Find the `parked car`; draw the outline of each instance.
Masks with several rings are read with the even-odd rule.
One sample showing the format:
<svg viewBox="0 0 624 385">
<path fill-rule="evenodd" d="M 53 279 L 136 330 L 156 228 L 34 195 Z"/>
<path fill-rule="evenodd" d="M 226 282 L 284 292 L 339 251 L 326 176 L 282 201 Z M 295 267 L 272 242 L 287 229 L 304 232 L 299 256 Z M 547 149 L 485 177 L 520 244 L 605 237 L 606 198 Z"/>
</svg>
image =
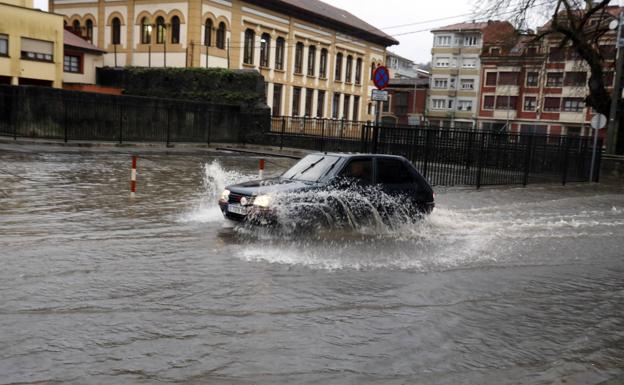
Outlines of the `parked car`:
<svg viewBox="0 0 624 385">
<path fill-rule="evenodd" d="M 299 220 L 304 220 L 313 224 L 320 222 L 327 224 L 346 221 L 351 222 L 369 219 L 387 219 L 399 212 L 412 218 L 420 217 L 431 212 L 434 207 L 434 193 L 428 182 L 405 158 L 398 156 L 371 154 L 314 153 L 306 156 L 278 178 L 251 181 L 229 186 L 222 193 L 218 203 L 225 218 L 235 221 L 249 221 L 259 224 L 274 224 L 280 214 Z"/>
</svg>

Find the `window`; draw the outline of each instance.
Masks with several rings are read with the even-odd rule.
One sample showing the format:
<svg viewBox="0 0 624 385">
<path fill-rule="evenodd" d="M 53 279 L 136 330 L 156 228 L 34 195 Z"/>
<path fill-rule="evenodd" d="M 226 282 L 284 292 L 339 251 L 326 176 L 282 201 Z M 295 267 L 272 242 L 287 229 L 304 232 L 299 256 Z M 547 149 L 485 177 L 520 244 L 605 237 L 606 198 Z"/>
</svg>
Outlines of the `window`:
<svg viewBox="0 0 624 385">
<path fill-rule="evenodd" d="M 85 24 L 86 30 L 86 40 L 90 41 L 88 42 L 93 42 L 93 21 L 89 19 L 88 19 Z"/>
<path fill-rule="evenodd" d="M 173 16 L 171 20 L 171 43 L 174 44 L 179 44 L 180 42 L 180 20 L 178 16 Z"/>
<path fill-rule="evenodd" d="M 412 174 L 402 161 L 395 159 L 384 159 L 382 158 L 377 160 L 378 172 L 378 178 L 377 182 L 381 184 L 406 184 L 415 183 L 416 181 Z"/>
<path fill-rule="evenodd" d="M 550 49 L 548 59 L 551 62 L 560 62 L 565 60 L 565 50 L 562 48 L 554 47 L 550 47 Z"/>
<path fill-rule="evenodd" d="M 536 87 L 538 86 L 539 78 L 539 73 L 537 72 L 527 72 L 526 77 L 526 86 L 529 87 Z"/>
<path fill-rule="evenodd" d="M 563 73 L 558 73 L 550 72 L 552 73 L 547 73 L 547 77 L 546 86 L 549 87 L 562 87 L 563 85 Z"/>
<path fill-rule="evenodd" d="M 296 45 L 295 50 L 294 74 L 300 74 L 302 73 L 303 59 L 303 53 L 304 47 L 303 43 L 299 42 Z"/>
<path fill-rule="evenodd" d="M 492 110 L 494 109 L 495 101 L 495 96 L 493 95 L 485 95 L 483 99 L 483 109 L 486 110 Z"/>
<path fill-rule="evenodd" d="M 453 108 L 453 100 L 451 99 L 449 99 L 447 105 L 448 107 L 446 108 L 451 109 Z"/>
<path fill-rule="evenodd" d="M 442 35 L 444 36 L 437 36 L 436 39 L 436 46 L 442 46 L 442 47 L 451 45 L 451 36 L 447 35 Z"/>
<path fill-rule="evenodd" d="M 544 106 L 543 110 L 546 111 L 559 111 L 560 109 L 560 105 L 561 101 L 560 98 L 556 97 L 545 97 L 544 100 Z"/>
<path fill-rule="evenodd" d="M 408 111 L 408 94 L 405 92 L 396 92 L 393 96 L 394 107 L 394 111 L 395 115 L 407 115 Z"/>
<path fill-rule="evenodd" d="M 213 22 L 211 19 L 207 19 L 205 23 L 204 38 L 204 45 L 207 46 L 212 46 L 212 40 Z"/>
<path fill-rule="evenodd" d="M 515 96 L 497 96 L 496 101 L 496 109 L 509 110 L 515 110 L 516 103 L 517 97 Z"/>
<path fill-rule="evenodd" d="M 336 81 L 341 81 L 342 75 L 342 61 L 343 55 L 342 53 L 338 53 L 336 56 L 335 78 Z"/>
<path fill-rule="evenodd" d="M 566 72 L 564 76 L 564 86 L 582 86 L 586 85 L 587 77 L 587 73 L 585 72 Z"/>
<path fill-rule="evenodd" d="M 526 49 L 526 54 L 529 56 L 534 56 L 538 54 L 538 47 L 534 46 L 531 46 Z"/>
<path fill-rule="evenodd" d="M 40 61 L 53 62 L 53 53 L 54 43 L 47 41 L 31 39 L 22 37 L 21 40 L 21 58 L 23 59 Z"/>
<path fill-rule="evenodd" d="M 327 78 L 327 63 L 328 53 L 327 49 L 323 48 L 321 51 L 320 60 L 319 73 L 319 77 L 323 79 Z"/>
<path fill-rule="evenodd" d="M 141 43 L 144 44 L 150 44 L 151 42 L 151 32 L 152 28 L 147 17 L 143 17 L 141 21 Z"/>
<path fill-rule="evenodd" d="M 390 110 L 390 103 L 391 97 L 389 97 L 388 100 L 382 102 L 382 112 L 389 112 Z"/>
<path fill-rule="evenodd" d="M 164 18 L 160 16 L 156 18 L 156 43 L 159 44 L 163 44 L 165 40 L 165 25 Z"/>
<path fill-rule="evenodd" d="M 444 109 L 445 107 L 445 99 L 432 99 L 432 109 Z"/>
<path fill-rule="evenodd" d="M 433 88 L 444 89 L 448 88 L 448 79 L 433 78 L 435 79 L 434 80 Z"/>
<path fill-rule="evenodd" d="M 317 107 L 316 116 L 323 119 L 324 115 L 325 93 L 325 91 L 321 90 L 317 90 Z"/>
<path fill-rule="evenodd" d="M 491 56 L 492 55 L 495 56 L 500 55 L 501 51 L 500 52 L 500 48 L 496 47 L 491 47 L 489 51 Z"/>
<path fill-rule="evenodd" d="M 352 113 L 352 120 L 355 121 L 359 120 L 360 99 L 360 96 L 354 96 L 354 99 Z"/>
<path fill-rule="evenodd" d="M 269 67 L 269 61 L 270 43 L 271 39 L 269 34 L 264 32 L 261 36 L 260 45 L 260 66 L 263 67 Z"/>
<path fill-rule="evenodd" d="M 471 58 L 464 58 L 462 62 L 462 67 L 465 68 L 476 68 L 477 59 Z"/>
<path fill-rule="evenodd" d="M 224 22 L 221 22 L 217 30 L 216 43 L 217 48 L 221 49 L 225 49 L 226 33 L 226 26 Z"/>
<path fill-rule="evenodd" d="M 479 37 L 476 35 L 468 35 L 470 36 L 466 36 L 464 40 L 464 45 L 467 46 L 477 46 L 479 43 Z"/>
<path fill-rule="evenodd" d="M 525 97 L 524 100 L 524 108 L 523 106 L 524 111 L 535 111 L 536 109 L 536 97 Z"/>
<path fill-rule="evenodd" d="M 342 119 L 348 119 L 349 115 L 349 109 L 351 96 L 346 94 L 345 93 L 343 100 L 343 104 Z"/>
<path fill-rule="evenodd" d="M 517 72 L 500 72 L 498 78 L 498 85 L 517 85 L 518 83 L 519 73 Z"/>
<path fill-rule="evenodd" d="M 282 70 L 284 69 L 284 58 L 285 42 L 284 38 L 280 37 L 278 37 L 276 41 L 275 63 L 275 69 Z"/>
<path fill-rule="evenodd" d="M 443 67 L 441 68 L 449 67 L 450 65 L 450 58 L 448 57 L 439 57 L 436 59 L 435 66 L 438 67 Z"/>
<path fill-rule="evenodd" d="M 74 55 L 65 55 L 64 58 L 64 72 L 77 73 L 81 73 L 80 58 L 81 60 L 80 56 Z"/>
<path fill-rule="evenodd" d="M 457 109 L 461 111 L 471 111 L 472 109 L 472 101 L 470 100 L 459 100 L 458 102 Z"/>
<path fill-rule="evenodd" d="M 355 83 L 356 85 L 360 85 L 361 83 L 362 64 L 362 60 L 363 59 L 359 58 L 356 60 L 355 79 Z"/>
<path fill-rule="evenodd" d="M 301 88 L 299 87 L 293 87 L 292 111 L 292 116 L 299 116 L 299 112 L 301 97 Z"/>
<path fill-rule="evenodd" d="M 72 24 L 72 31 L 76 34 L 80 36 L 82 36 L 82 33 L 80 23 L 78 20 L 74 20 Z"/>
<path fill-rule="evenodd" d="M 460 86 L 462 90 L 473 90 L 474 88 L 474 79 L 461 79 L 460 82 Z"/>
<path fill-rule="evenodd" d="M 315 74 L 315 69 L 316 51 L 316 47 L 314 46 L 309 46 L 308 50 L 308 54 L 307 75 L 310 76 L 314 76 Z"/>
<path fill-rule="evenodd" d="M 496 86 L 497 82 L 497 72 L 487 72 L 486 74 L 486 78 L 485 85 L 490 86 Z"/>
<path fill-rule="evenodd" d="M 562 110 L 566 112 L 582 112 L 585 107 L 585 102 L 583 98 L 563 98 L 563 103 Z"/>
<path fill-rule="evenodd" d="M 254 46 L 255 34 L 253 30 L 247 29 L 244 36 L 244 54 L 243 63 L 253 65 L 254 59 Z"/>
<path fill-rule="evenodd" d="M 0 56 L 8 56 L 8 45 L 9 41 L 8 39 L 8 35 L 4 34 L 0 34 Z"/>
<path fill-rule="evenodd" d="M 340 175 L 341 177 L 354 179 L 356 183 L 363 184 L 372 184 L 372 173 L 373 169 L 372 164 L 372 159 L 368 158 L 366 159 L 357 159 L 351 160 L 341 172 Z"/>
<path fill-rule="evenodd" d="M 333 94 L 332 105 L 332 118 L 337 119 L 339 115 L 339 111 L 340 95 L 339 93 L 335 93 Z"/>
<path fill-rule="evenodd" d="M 282 91 L 283 87 L 281 84 L 274 84 L 273 93 L 272 115 L 275 116 L 281 116 Z"/>
<path fill-rule="evenodd" d="M 352 82 L 352 72 L 353 58 L 350 54 L 347 58 L 346 65 L 345 78 L 345 82 L 350 83 Z"/>
<path fill-rule="evenodd" d="M 121 23 L 119 18 L 115 17 L 112 21 L 111 37 L 111 41 L 113 45 L 117 45 L 120 44 L 120 34 Z"/>
<path fill-rule="evenodd" d="M 304 103 L 305 101 L 304 108 L 304 115 L 307 117 L 311 117 L 312 115 L 313 94 L 314 90 L 309 88 L 308 88 L 304 90 L 306 91 L 306 93 Z"/>
</svg>

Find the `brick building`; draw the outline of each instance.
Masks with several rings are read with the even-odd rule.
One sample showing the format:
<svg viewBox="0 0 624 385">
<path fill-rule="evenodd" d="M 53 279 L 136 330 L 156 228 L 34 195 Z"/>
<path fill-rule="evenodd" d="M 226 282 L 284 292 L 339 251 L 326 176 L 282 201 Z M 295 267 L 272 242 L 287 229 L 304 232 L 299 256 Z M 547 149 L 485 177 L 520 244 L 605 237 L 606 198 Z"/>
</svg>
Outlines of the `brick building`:
<svg viewBox="0 0 624 385">
<path fill-rule="evenodd" d="M 381 114 L 381 119 L 384 124 L 415 125 L 419 125 L 423 123 L 425 118 L 427 94 L 429 86 L 429 78 L 419 78 L 417 79 L 392 79 L 386 89 L 389 95 L 389 101 L 383 103 Z"/>
</svg>

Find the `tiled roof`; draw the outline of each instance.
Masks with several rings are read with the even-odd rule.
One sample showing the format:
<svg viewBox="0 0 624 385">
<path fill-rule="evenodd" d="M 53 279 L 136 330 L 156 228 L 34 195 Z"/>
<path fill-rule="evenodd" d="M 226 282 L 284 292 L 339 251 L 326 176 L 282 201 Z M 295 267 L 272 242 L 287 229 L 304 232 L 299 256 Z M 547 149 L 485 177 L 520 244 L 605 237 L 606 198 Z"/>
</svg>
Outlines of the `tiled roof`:
<svg viewBox="0 0 624 385">
<path fill-rule="evenodd" d="M 108 52 L 101 49 L 90 43 L 82 38 L 67 30 L 64 30 L 64 36 L 63 41 L 65 47 L 102 54 Z"/>
<path fill-rule="evenodd" d="M 399 44 L 399 42 L 391 36 L 344 10 L 333 6 L 318 0 L 243 0 L 249 3 L 255 4 L 265 8 L 288 14 L 295 17 L 332 28 L 341 27 L 345 27 L 350 30 L 350 35 L 366 40 L 372 40 L 386 46 Z"/>
</svg>

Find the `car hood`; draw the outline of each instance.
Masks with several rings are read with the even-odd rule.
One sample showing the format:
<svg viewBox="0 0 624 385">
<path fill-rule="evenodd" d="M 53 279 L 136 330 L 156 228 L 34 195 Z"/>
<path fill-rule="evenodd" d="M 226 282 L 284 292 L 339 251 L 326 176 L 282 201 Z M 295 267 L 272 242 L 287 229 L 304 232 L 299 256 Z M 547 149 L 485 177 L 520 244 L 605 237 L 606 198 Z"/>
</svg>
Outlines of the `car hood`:
<svg viewBox="0 0 624 385">
<path fill-rule="evenodd" d="M 290 192 L 308 188 L 319 185 L 318 183 L 278 178 L 270 178 L 272 179 L 255 180 L 237 184 L 226 187 L 226 189 L 233 193 L 238 194 L 251 196 L 282 192 Z"/>
</svg>

